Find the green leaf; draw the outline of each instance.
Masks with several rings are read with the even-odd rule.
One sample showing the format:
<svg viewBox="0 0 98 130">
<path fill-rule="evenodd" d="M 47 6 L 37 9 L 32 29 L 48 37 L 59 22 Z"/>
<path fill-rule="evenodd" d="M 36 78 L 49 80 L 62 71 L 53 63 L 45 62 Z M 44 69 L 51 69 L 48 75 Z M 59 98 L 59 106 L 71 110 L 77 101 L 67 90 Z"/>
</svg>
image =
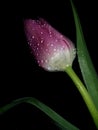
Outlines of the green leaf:
<svg viewBox="0 0 98 130">
<path fill-rule="evenodd" d="M 73 0 L 70 0 L 71 2 L 72 9 L 74 17 L 75 24 L 76 28 L 77 47 L 77 51 L 79 64 L 83 78 L 86 85 L 88 91 L 91 96 L 94 103 L 97 109 L 98 109 L 98 77 L 95 70 L 94 66 L 92 62 L 88 51 L 87 48 L 83 33 L 81 23 L 80 25 L 80 20 L 75 7 L 72 1 Z"/>
<path fill-rule="evenodd" d="M 28 103 L 33 105 L 42 111 L 52 119 L 57 125 L 58 126 L 62 128 L 62 130 L 80 130 L 78 128 L 70 123 L 62 117 L 49 107 L 38 100 L 34 98 L 30 97 L 25 97 L 23 98 L 22 98 L 15 100 L 9 104 L 5 105 L 5 106 L 0 108 L 0 114 L 3 114 L 4 113 L 13 107 L 19 104 L 24 103 Z"/>
</svg>

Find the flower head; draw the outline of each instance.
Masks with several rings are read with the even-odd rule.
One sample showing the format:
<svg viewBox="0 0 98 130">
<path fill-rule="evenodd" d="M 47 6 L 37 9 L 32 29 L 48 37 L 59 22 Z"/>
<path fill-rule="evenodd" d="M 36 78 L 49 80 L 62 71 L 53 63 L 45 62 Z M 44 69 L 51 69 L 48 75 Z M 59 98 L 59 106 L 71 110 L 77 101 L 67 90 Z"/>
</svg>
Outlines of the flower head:
<svg viewBox="0 0 98 130">
<path fill-rule="evenodd" d="M 75 48 L 72 42 L 68 38 L 64 36 L 55 29 L 50 25 L 43 19 L 35 20 L 28 19 L 24 21 L 24 25 L 26 37 L 27 37 L 28 43 L 35 58 L 36 59 L 38 64 L 43 68 L 50 71 L 64 71 L 67 66 L 72 66 L 73 61 L 76 53 Z"/>
</svg>

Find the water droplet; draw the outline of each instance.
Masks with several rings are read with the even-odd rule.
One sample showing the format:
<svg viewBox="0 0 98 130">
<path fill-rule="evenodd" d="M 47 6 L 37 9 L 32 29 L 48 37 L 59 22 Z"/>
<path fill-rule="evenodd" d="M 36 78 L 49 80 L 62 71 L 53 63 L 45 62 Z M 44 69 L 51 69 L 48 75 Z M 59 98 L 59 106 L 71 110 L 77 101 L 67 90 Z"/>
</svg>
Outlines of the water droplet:
<svg viewBox="0 0 98 130">
<path fill-rule="evenodd" d="M 60 35 L 61 39 L 63 36 L 64 35 Z"/>
<path fill-rule="evenodd" d="M 48 42 L 47 46 L 51 45 L 49 44 Z"/>
<path fill-rule="evenodd" d="M 27 44 L 31 46 L 32 45 L 31 42 L 27 42 L 29 43 Z"/>
<path fill-rule="evenodd" d="M 36 29 L 32 28 L 33 31 Z"/>
<path fill-rule="evenodd" d="M 46 26 L 45 22 L 43 25 L 41 25 L 42 28 Z"/>
<path fill-rule="evenodd" d="M 50 45 L 53 46 L 53 44 Z"/>
<path fill-rule="evenodd" d="M 37 52 L 37 57 L 39 55 Z"/>
<path fill-rule="evenodd" d="M 51 60 L 53 60 L 53 57 L 51 57 Z"/>
<path fill-rule="evenodd" d="M 51 37 L 52 37 L 52 35 L 48 35 Z"/>
<path fill-rule="evenodd" d="M 49 61 L 45 60 L 45 64 L 46 63 Z"/>
<path fill-rule="evenodd" d="M 32 43 L 29 43 L 30 46 L 32 46 Z"/>
<path fill-rule="evenodd" d="M 39 59 L 38 62 L 39 63 L 40 63 Z"/>
<path fill-rule="evenodd" d="M 76 49 L 73 49 L 73 54 L 76 54 Z"/>
<path fill-rule="evenodd" d="M 41 40 L 41 43 L 43 43 L 43 40 Z"/>
<path fill-rule="evenodd" d="M 41 63 L 43 63 L 43 60 L 41 60 Z"/>
<path fill-rule="evenodd" d="M 34 39 L 35 38 L 33 34 L 32 38 Z"/>
<path fill-rule="evenodd" d="M 52 49 L 55 51 L 56 51 L 56 48 Z"/>
<path fill-rule="evenodd" d="M 43 32 L 40 33 L 43 34 Z"/>
<path fill-rule="evenodd" d="M 36 49 L 34 48 L 33 47 L 33 51 L 36 52 Z"/>
<path fill-rule="evenodd" d="M 46 49 L 46 53 L 48 50 L 49 49 Z"/>
<path fill-rule="evenodd" d="M 61 50 L 65 50 L 65 47 L 63 46 L 62 45 Z"/>
<path fill-rule="evenodd" d="M 49 34 L 51 34 L 51 31 L 49 31 Z"/>
<path fill-rule="evenodd" d="M 51 70 L 51 67 L 48 66 L 47 70 Z"/>
</svg>

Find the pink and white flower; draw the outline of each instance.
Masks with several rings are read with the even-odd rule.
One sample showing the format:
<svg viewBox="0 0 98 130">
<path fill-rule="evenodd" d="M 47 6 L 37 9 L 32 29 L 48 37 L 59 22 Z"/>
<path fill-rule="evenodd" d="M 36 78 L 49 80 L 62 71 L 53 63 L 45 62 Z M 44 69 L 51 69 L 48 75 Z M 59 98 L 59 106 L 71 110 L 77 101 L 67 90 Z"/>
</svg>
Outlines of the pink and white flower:
<svg viewBox="0 0 98 130">
<path fill-rule="evenodd" d="M 76 54 L 76 51 L 74 46 L 71 40 L 64 36 L 55 29 L 48 23 L 43 19 L 36 20 L 26 19 L 24 22 L 24 26 L 25 32 L 27 39 L 29 45 L 34 56 L 37 61 L 37 62 L 40 66 L 46 70 L 53 71 L 63 71 L 65 70 L 67 66 L 72 66 L 72 64 Z"/>
</svg>

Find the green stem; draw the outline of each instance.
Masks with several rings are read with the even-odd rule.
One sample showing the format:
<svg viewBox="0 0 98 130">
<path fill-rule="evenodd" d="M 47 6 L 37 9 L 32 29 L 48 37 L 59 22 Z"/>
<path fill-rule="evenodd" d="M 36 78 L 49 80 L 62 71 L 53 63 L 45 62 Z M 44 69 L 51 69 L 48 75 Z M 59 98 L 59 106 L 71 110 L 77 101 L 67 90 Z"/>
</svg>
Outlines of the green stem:
<svg viewBox="0 0 98 130">
<path fill-rule="evenodd" d="M 69 76 L 72 80 L 76 86 L 82 97 L 84 101 L 85 102 L 88 109 L 92 117 L 97 128 L 98 128 L 98 112 L 93 102 L 93 101 L 90 96 L 87 90 L 79 78 L 74 71 L 71 66 L 70 66 L 66 68 L 65 71 Z"/>
</svg>

